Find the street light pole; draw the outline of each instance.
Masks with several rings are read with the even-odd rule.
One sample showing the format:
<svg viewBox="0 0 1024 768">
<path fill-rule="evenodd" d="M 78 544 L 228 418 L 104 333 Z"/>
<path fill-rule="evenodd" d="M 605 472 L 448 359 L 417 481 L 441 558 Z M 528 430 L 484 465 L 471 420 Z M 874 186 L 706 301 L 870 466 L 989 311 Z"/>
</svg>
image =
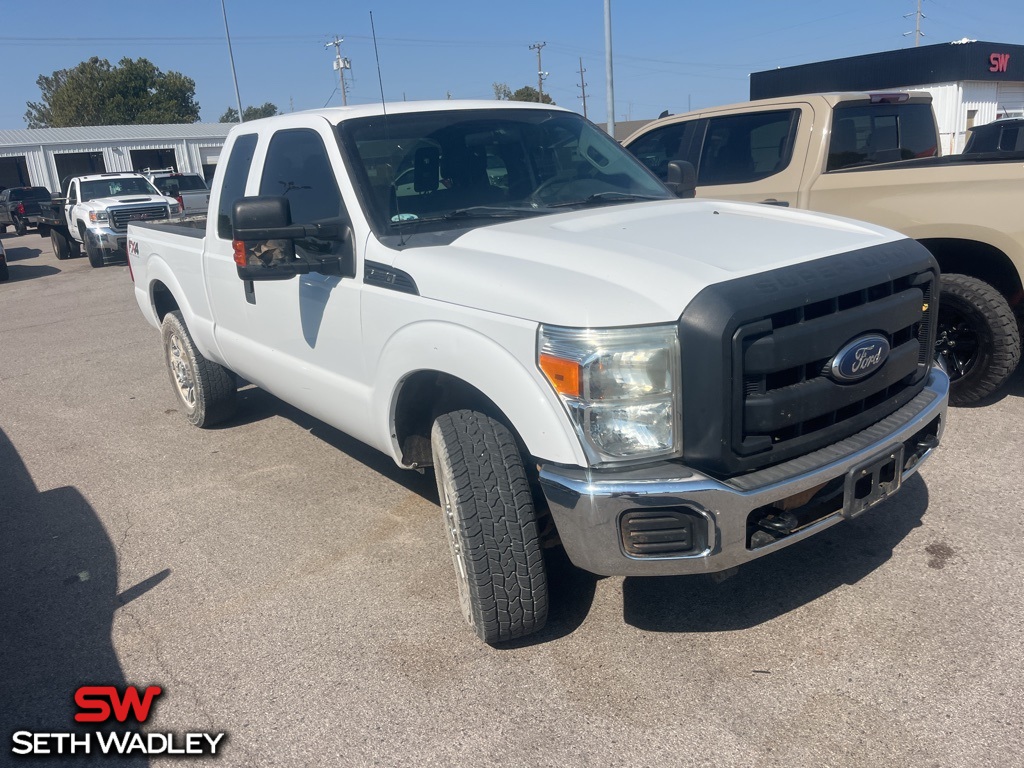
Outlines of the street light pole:
<svg viewBox="0 0 1024 768">
<path fill-rule="evenodd" d="M 615 136 L 615 120 L 612 51 L 611 8 L 611 0 L 604 0 L 606 59 L 606 88 L 607 110 L 607 132 L 614 140 Z"/>
<path fill-rule="evenodd" d="M 243 123 L 242 108 L 239 91 L 229 31 L 225 4 L 225 0 L 221 0 L 222 11 L 229 54 L 230 63 L 238 111 L 238 122 Z"/>
</svg>

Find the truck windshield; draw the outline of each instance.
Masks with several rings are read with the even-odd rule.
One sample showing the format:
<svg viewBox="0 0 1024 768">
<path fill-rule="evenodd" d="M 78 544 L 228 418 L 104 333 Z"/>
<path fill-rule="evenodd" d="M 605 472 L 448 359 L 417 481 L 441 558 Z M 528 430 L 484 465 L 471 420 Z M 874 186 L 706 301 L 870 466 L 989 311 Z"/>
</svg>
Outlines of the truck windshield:
<svg viewBox="0 0 1024 768">
<path fill-rule="evenodd" d="M 512 108 L 405 113 L 347 120 L 338 125 L 340 138 L 354 164 L 353 180 L 362 191 L 369 217 L 379 231 L 394 232 L 412 224 L 429 229 L 479 223 L 480 219 L 503 220 L 560 211 L 576 206 L 612 205 L 644 199 L 670 199 L 673 195 L 642 165 L 602 131 L 574 113 L 553 110 Z"/>
<path fill-rule="evenodd" d="M 81 182 L 81 201 L 83 202 L 99 198 L 111 197 L 130 194 L 158 195 L 160 194 L 149 181 L 141 177 L 113 177 L 115 178 L 86 181 Z"/>
</svg>

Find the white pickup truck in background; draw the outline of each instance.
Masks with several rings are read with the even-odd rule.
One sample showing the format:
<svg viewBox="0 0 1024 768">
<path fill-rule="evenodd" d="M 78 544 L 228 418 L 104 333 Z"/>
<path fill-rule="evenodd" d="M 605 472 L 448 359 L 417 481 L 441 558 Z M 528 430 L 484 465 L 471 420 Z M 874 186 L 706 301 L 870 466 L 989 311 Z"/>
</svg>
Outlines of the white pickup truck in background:
<svg viewBox="0 0 1024 768">
<path fill-rule="evenodd" d="M 948 377 L 933 364 L 938 266 L 925 248 L 888 229 L 829 216 L 740 203 L 677 199 L 693 192 L 678 165 L 667 188 L 627 152 L 579 115 L 545 105 L 451 101 L 326 109 L 247 122 L 230 131 L 205 222 L 129 225 L 128 252 L 138 305 L 161 335 L 170 381 L 187 419 L 201 428 L 229 419 L 235 410 L 237 375 L 392 457 L 400 467 L 434 470 L 463 613 L 479 637 L 492 643 L 527 635 L 544 626 L 549 598 L 543 547 L 560 541 L 574 564 L 599 574 L 654 575 L 722 572 L 811 536 L 892 496 L 939 443 L 947 407 Z"/>
<path fill-rule="evenodd" d="M 130 221 L 147 221 L 166 220 L 180 215 L 180 207 L 177 201 L 161 194 L 142 174 L 127 172 L 115 172 L 66 178 L 62 185 L 64 196 L 52 199 L 39 224 L 40 235 L 50 238 L 55 255 L 61 260 L 76 256 L 84 249 L 92 267 L 99 268 L 116 261 L 123 263 L 126 258 L 127 227 Z"/>
</svg>

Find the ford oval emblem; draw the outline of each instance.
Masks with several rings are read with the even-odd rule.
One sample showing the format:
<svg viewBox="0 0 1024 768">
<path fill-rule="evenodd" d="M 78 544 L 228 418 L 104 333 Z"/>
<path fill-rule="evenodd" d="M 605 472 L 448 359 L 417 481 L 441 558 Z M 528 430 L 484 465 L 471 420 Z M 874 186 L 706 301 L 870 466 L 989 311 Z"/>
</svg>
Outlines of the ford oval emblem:
<svg viewBox="0 0 1024 768">
<path fill-rule="evenodd" d="M 889 354 L 890 348 L 888 340 L 881 335 L 873 334 L 856 339 L 845 346 L 833 357 L 830 366 L 831 378 L 841 383 L 846 383 L 858 381 L 866 377 L 883 365 Z"/>
</svg>

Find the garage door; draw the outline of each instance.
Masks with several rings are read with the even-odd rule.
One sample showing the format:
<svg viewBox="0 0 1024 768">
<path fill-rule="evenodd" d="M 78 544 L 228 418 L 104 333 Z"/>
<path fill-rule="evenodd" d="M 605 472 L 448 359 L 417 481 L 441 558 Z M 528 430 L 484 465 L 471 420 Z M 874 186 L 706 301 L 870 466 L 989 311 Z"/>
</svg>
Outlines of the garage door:
<svg viewBox="0 0 1024 768">
<path fill-rule="evenodd" d="M 1001 83 L 998 85 L 997 96 L 998 112 L 997 117 L 1015 117 L 1024 116 L 1024 83 Z"/>
</svg>

